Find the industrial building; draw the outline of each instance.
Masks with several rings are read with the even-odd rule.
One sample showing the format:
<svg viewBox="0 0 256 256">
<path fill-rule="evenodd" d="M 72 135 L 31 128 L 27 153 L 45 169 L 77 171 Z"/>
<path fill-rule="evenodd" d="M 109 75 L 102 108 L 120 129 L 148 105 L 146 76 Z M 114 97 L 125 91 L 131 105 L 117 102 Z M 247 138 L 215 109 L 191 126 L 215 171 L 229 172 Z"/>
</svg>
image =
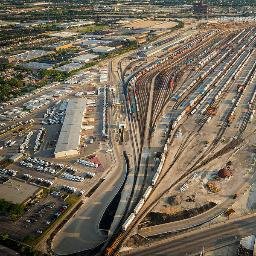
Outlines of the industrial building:
<svg viewBox="0 0 256 256">
<path fill-rule="evenodd" d="M 114 47 L 102 46 L 99 46 L 92 48 L 92 51 L 99 54 L 104 54 L 109 53 L 115 50 L 116 48 Z"/>
<path fill-rule="evenodd" d="M 86 100 L 82 98 L 74 98 L 76 99 L 71 99 L 68 103 L 65 118 L 62 127 L 54 153 L 55 158 L 67 157 L 72 156 L 79 154 L 79 149 L 82 126 L 82 123 L 84 118 L 84 114 L 86 110 Z"/>
<path fill-rule="evenodd" d="M 95 47 L 100 45 L 105 46 L 109 46 L 114 42 L 111 40 L 105 40 L 95 39 L 89 38 L 91 39 L 85 39 L 87 40 L 80 41 L 80 45 L 82 46 L 91 47 Z"/>
<path fill-rule="evenodd" d="M 86 63 L 93 60 L 97 59 L 100 56 L 93 54 L 84 54 L 73 58 L 72 60 L 73 62 L 82 63 Z"/>
<path fill-rule="evenodd" d="M 34 70 L 49 70 L 53 68 L 53 65 L 51 64 L 40 62 L 25 62 L 27 63 L 23 63 L 22 66 L 23 67 Z"/>
<path fill-rule="evenodd" d="M 200 1 L 193 4 L 193 10 L 194 14 L 201 15 L 206 15 L 208 12 L 208 5 L 203 3 L 203 1 L 201 0 Z"/>
<path fill-rule="evenodd" d="M 57 42 L 47 46 L 45 47 L 51 50 L 56 50 L 56 51 L 68 49 L 72 47 L 74 45 L 70 42 L 65 42 L 66 41 L 62 42 Z"/>
<path fill-rule="evenodd" d="M 18 54 L 6 57 L 6 61 L 8 61 L 8 63 L 19 62 L 23 62 L 28 61 L 33 59 L 37 59 L 37 58 L 49 55 L 53 53 L 52 51 L 36 50 L 29 50 Z"/>
<path fill-rule="evenodd" d="M 51 33 L 48 35 L 52 37 L 63 38 L 68 38 L 73 37 L 78 35 L 77 33 L 73 32 L 65 31 L 60 32 L 54 33 L 56 32 L 52 33 Z"/>
<path fill-rule="evenodd" d="M 81 63 L 71 62 L 73 63 L 69 63 L 61 66 L 55 69 L 62 72 L 69 72 L 79 69 L 83 67 L 83 64 Z"/>
</svg>

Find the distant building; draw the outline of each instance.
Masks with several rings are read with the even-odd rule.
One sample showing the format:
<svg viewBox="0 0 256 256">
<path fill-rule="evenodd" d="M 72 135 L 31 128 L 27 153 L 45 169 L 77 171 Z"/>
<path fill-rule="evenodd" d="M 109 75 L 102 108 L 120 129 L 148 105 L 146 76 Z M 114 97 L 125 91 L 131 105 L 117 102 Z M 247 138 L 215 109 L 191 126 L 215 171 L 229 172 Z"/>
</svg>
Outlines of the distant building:
<svg viewBox="0 0 256 256">
<path fill-rule="evenodd" d="M 27 62 L 25 63 L 24 63 L 20 66 L 22 66 L 29 69 L 34 70 L 49 70 L 53 68 L 53 65 L 48 63 L 38 62 Z"/>
<path fill-rule="evenodd" d="M 207 15 L 208 11 L 208 5 L 203 3 L 203 1 L 201 0 L 200 1 L 193 4 L 193 13 L 197 15 Z"/>
<path fill-rule="evenodd" d="M 102 46 L 99 46 L 92 48 L 92 50 L 94 53 L 103 54 L 109 53 L 115 50 L 116 48 L 114 47 Z"/>
<path fill-rule="evenodd" d="M 73 58 L 72 61 L 78 63 L 86 63 L 93 60 L 97 59 L 100 56 L 93 54 L 81 54 L 83 55 L 79 55 Z"/>
<path fill-rule="evenodd" d="M 83 40 L 79 42 L 80 46 L 85 47 L 83 46 L 90 47 L 95 47 L 100 45 L 103 46 L 110 46 L 113 42 L 112 40 L 108 40 L 92 39 L 93 38 L 89 39 Z"/>
<path fill-rule="evenodd" d="M 74 45 L 72 43 L 62 42 L 58 42 L 47 46 L 46 48 L 53 50 L 57 50 L 56 51 L 70 48 Z"/>
<path fill-rule="evenodd" d="M 52 51 L 36 50 L 29 50 L 18 54 L 6 57 L 5 61 L 6 60 L 9 63 L 15 63 L 28 61 L 39 58 L 40 57 L 46 56 L 53 53 Z"/>
<path fill-rule="evenodd" d="M 73 63 L 69 63 L 61 66 L 55 69 L 56 70 L 63 72 L 67 72 L 68 73 L 75 70 L 79 69 L 83 67 L 83 64 L 81 63 L 75 62 L 71 62 Z"/>
<path fill-rule="evenodd" d="M 78 35 L 78 33 L 65 31 L 61 31 L 63 32 L 57 32 L 57 33 L 55 32 L 47 34 L 52 37 L 63 38 L 68 38 L 73 37 Z"/>
</svg>

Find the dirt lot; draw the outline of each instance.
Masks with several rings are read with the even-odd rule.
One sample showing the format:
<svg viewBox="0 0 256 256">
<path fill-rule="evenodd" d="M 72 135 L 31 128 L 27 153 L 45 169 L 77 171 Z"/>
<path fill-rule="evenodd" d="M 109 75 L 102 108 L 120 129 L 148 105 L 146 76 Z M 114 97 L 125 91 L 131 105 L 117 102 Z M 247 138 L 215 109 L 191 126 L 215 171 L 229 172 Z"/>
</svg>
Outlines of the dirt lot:
<svg viewBox="0 0 256 256">
<path fill-rule="evenodd" d="M 173 27 L 178 24 L 176 22 L 160 21 L 149 20 L 137 19 L 122 26 L 129 28 L 138 29 L 148 28 L 155 29 L 160 29 L 158 28 L 165 29 L 169 29 Z"/>
</svg>

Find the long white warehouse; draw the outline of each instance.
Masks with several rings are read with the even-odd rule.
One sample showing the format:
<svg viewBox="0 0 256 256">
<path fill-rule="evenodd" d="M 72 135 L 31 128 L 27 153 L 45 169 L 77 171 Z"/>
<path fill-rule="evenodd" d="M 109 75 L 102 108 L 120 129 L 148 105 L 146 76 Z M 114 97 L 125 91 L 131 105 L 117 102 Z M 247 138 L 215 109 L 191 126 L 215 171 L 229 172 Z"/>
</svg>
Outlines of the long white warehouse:
<svg viewBox="0 0 256 256">
<path fill-rule="evenodd" d="M 75 99 L 71 99 L 68 103 L 67 107 L 64 121 L 62 127 L 54 153 L 55 158 L 66 157 L 75 155 L 79 154 L 79 149 L 81 134 L 83 118 L 84 118 L 84 114 L 86 110 L 86 100 L 82 98 L 77 98 Z"/>
</svg>

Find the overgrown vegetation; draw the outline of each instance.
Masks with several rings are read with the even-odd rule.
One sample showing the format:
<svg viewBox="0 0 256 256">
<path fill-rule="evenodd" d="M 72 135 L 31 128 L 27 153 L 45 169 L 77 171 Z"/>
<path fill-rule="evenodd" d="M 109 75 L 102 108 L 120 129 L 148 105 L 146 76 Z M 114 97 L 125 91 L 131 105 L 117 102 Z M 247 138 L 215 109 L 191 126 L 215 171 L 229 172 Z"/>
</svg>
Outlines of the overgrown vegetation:
<svg viewBox="0 0 256 256">
<path fill-rule="evenodd" d="M 103 31 L 109 29 L 109 26 L 101 24 L 91 24 L 93 25 L 89 25 L 78 28 L 72 29 L 75 31 L 83 33 L 94 33 L 99 31 Z"/>
<path fill-rule="evenodd" d="M 67 78 L 68 76 L 67 74 L 57 70 L 41 70 L 40 73 L 40 75 L 42 79 L 46 79 L 54 81 L 61 81 Z"/>
<path fill-rule="evenodd" d="M 7 234 L 0 234 L 0 244 L 10 248 L 18 252 L 22 255 L 31 256 L 39 256 L 44 254 L 35 251 L 34 248 L 31 247 L 21 242 L 13 240 L 14 239 L 9 238 L 9 235 Z"/>
<path fill-rule="evenodd" d="M 3 199 L 0 199 L 0 215 L 3 215 L 9 217 L 13 219 L 15 219 L 22 215 L 24 212 L 24 207 L 22 205 L 16 204 L 11 203 Z"/>
</svg>

